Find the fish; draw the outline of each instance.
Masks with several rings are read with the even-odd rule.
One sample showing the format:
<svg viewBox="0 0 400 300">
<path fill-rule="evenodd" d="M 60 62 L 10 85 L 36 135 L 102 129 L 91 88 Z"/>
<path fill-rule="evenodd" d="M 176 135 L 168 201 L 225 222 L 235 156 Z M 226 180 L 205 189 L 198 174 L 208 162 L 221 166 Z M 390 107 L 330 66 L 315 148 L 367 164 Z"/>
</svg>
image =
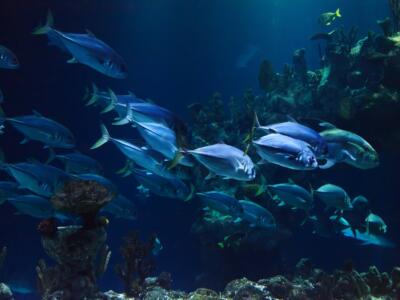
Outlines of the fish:
<svg viewBox="0 0 400 300">
<path fill-rule="evenodd" d="M 233 217 L 241 217 L 243 213 L 243 209 L 241 205 L 238 200 L 231 196 L 223 192 L 215 191 L 196 193 L 196 195 L 201 201 L 202 205 L 218 212 L 225 215 L 229 215 Z"/>
<path fill-rule="evenodd" d="M 135 125 L 143 139 L 144 139 L 149 147 L 165 156 L 167 159 L 171 160 L 175 157 L 178 150 L 176 143 L 176 136 L 174 131 L 161 123 L 139 122 L 135 121 Z"/>
<path fill-rule="evenodd" d="M 242 219 L 250 223 L 250 227 L 259 227 L 265 229 L 276 229 L 276 222 L 274 216 L 265 208 L 251 201 L 245 200 L 238 200 L 243 209 Z"/>
<path fill-rule="evenodd" d="M 25 144 L 31 140 L 43 143 L 45 147 L 54 148 L 70 149 L 75 147 L 75 138 L 71 131 L 63 125 L 51 119 L 45 117 L 35 111 L 33 115 L 26 115 L 8 118 L 6 117 L 0 117 L 0 123 L 6 121 L 12 125 L 17 130 L 24 135 L 24 139 L 20 143 Z"/>
<path fill-rule="evenodd" d="M 326 205 L 326 209 L 333 208 L 342 211 L 348 210 L 352 210 L 353 207 L 350 198 L 344 189 L 336 185 L 330 184 L 325 184 L 314 191 L 314 194 Z"/>
<path fill-rule="evenodd" d="M 94 105 L 102 107 L 101 113 L 106 113 L 110 111 L 115 110 L 121 118 L 126 115 L 126 109 L 127 105 L 134 103 L 145 103 L 146 101 L 139 98 L 131 92 L 127 94 L 121 95 L 117 95 L 110 89 L 103 91 L 99 90 L 96 84 L 92 83 L 92 90 L 87 89 L 84 98 L 87 102 L 86 101 L 86 106 Z"/>
<path fill-rule="evenodd" d="M 103 124 L 100 126 L 102 134 L 101 138 L 90 148 L 95 149 L 100 147 L 106 143 L 110 141 L 130 160 L 134 162 L 138 166 L 143 168 L 157 175 L 168 178 L 173 178 L 175 177 L 168 167 L 164 162 L 162 158 L 154 151 L 145 147 L 140 147 L 134 144 L 124 140 L 120 139 L 116 139 L 111 137 L 106 127 Z"/>
<path fill-rule="evenodd" d="M 313 170 L 317 168 L 318 164 L 316 156 L 312 150 L 311 146 L 307 143 L 284 135 L 273 133 L 262 137 L 259 139 L 252 142 L 255 147 L 258 154 L 263 160 L 287 168 L 295 170 Z"/>
<path fill-rule="evenodd" d="M 153 249 L 152 248 L 152 253 L 154 256 L 158 256 L 164 248 L 159 238 L 157 237 L 155 237 Z"/>
<path fill-rule="evenodd" d="M 258 121 L 257 115 L 255 115 L 255 122 L 256 128 L 268 134 L 275 133 L 291 137 L 291 138 L 303 141 L 310 145 L 313 150 L 317 156 L 321 156 L 327 153 L 327 143 L 318 132 L 313 129 L 299 123 L 294 120 L 290 121 L 263 126 Z"/>
<path fill-rule="evenodd" d="M 379 216 L 373 213 L 371 213 L 366 217 L 365 221 L 366 225 L 366 231 L 367 233 L 378 234 L 385 234 L 387 231 L 387 226 L 383 219 Z"/>
<path fill-rule="evenodd" d="M 313 204 L 313 199 L 312 194 L 302 187 L 298 185 L 290 183 L 282 183 L 280 184 L 268 185 L 268 189 L 275 195 L 282 205 L 288 205 L 294 208 L 303 210 L 307 211 L 311 209 Z"/>
<path fill-rule="evenodd" d="M 55 210 L 53 208 L 49 200 L 43 197 L 35 195 L 22 195 L 19 196 L 8 198 L 8 202 L 16 208 L 20 214 L 28 215 L 32 217 L 42 219 L 46 219 L 54 217 Z"/>
<path fill-rule="evenodd" d="M 137 182 L 142 186 L 147 189 L 152 193 L 161 197 L 176 199 L 187 201 L 191 200 L 194 195 L 194 186 L 192 185 L 189 186 L 177 177 L 173 178 L 165 178 L 145 170 L 138 169 L 134 169 L 132 174 Z"/>
<path fill-rule="evenodd" d="M 150 102 L 142 101 L 138 98 L 135 98 L 135 101 L 125 102 L 121 102 L 121 99 L 111 90 L 109 90 L 109 96 L 111 100 L 109 107 L 114 110 L 118 113 L 119 117 L 115 119 L 113 125 L 123 125 L 135 122 L 155 123 L 159 123 L 172 128 L 176 125 L 181 122 L 176 116 L 176 115 L 169 110 L 165 108 Z"/>
<path fill-rule="evenodd" d="M 65 164 L 65 170 L 67 173 L 74 174 L 92 173 L 101 174 L 102 172 L 102 167 L 99 162 L 92 158 L 86 155 L 82 154 L 78 152 L 74 152 L 70 153 L 62 154 L 55 155 L 55 159 L 59 160 Z"/>
<path fill-rule="evenodd" d="M 0 205 L 4 203 L 8 198 L 13 197 L 14 197 L 23 193 L 23 190 L 19 188 L 19 184 L 17 182 L 11 181 L 0 181 Z"/>
<path fill-rule="evenodd" d="M 43 197 L 50 197 L 63 186 L 65 182 L 72 180 L 73 178 L 62 170 L 52 166 L 40 163 L 19 163 L 11 164 L 3 163 L 0 167 L 12 176 L 19 185 L 19 188 L 27 189 Z"/>
<path fill-rule="evenodd" d="M 232 179 L 242 181 L 251 181 L 255 179 L 256 175 L 256 169 L 250 157 L 241 150 L 232 146 L 223 143 L 219 143 L 191 150 L 185 150 L 184 153 L 187 153 L 193 156 L 193 157 L 210 171 L 208 178 L 211 178 L 214 174 L 222 177 L 225 179 Z"/>
<path fill-rule="evenodd" d="M 53 28 L 54 19 L 51 13 L 49 10 L 47 17 L 46 24 L 42 26 L 38 26 L 33 32 L 34 35 L 46 35 L 52 45 L 55 45 L 72 56 L 72 58 L 67 62 L 71 64 L 79 63 L 87 66 L 107 76 L 118 79 L 124 79 L 127 75 L 127 65 L 119 54 L 103 41 L 95 37 L 93 33 L 89 32 L 80 34 L 74 33 L 68 33 L 57 30 Z"/>
<path fill-rule="evenodd" d="M 2 45 L 0 45 L 0 68 L 5 69 L 18 69 L 20 66 L 20 64 L 15 54 L 9 49 Z"/>
<path fill-rule="evenodd" d="M 370 211 L 370 207 L 369 200 L 365 197 L 361 195 L 355 197 L 352 201 L 353 210 L 362 214 L 366 214 L 368 215 Z"/>
<path fill-rule="evenodd" d="M 394 248 L 397 246 L 393 242 L 381 236 L 373 234 L 363 233 L 357 230 L 355 236 L 352 231 L 352 230 L 348 228 L 343 230 L 342 233 L 343 236 L 354 239 L 360 241 L 362 246 L 371 245 L 377 246 L 385 248 Z"/>
<path fill-rule="evenodd" d="M 339 8 L 334 12 L 327 12 L 320 15 L 319 19 L 319 23 L 326 26 L 330 26 L 335 19 L 338 18 L 342 17 L 341 13 L 340 12 L 340 8 Z"/>
<path fill-rule="evenodd" d="M 132 220 L 132 221 L 137 219 L 137 208 L 134 202 L 128 198 L 120 194 L 117 196 L 104 207 L 101 211 L 107 213 L 111 214 L 114 217 L 119 219 Z"/>
</svg>

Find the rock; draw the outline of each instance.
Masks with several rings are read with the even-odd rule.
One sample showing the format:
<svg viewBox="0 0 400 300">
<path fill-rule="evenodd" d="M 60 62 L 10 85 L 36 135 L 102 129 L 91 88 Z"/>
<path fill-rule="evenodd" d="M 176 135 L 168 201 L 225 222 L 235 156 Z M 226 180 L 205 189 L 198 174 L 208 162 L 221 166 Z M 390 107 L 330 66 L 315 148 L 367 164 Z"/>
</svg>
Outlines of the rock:
<svg viewBox="0 0 400 300">
<path fill-rule="evenodd" d="M 200 288 L 195 291 L 189 294 L 188 300 L 218 300 L 220 299 L 219 294 L 212 290 L 204 288 Z"/>
</svg>

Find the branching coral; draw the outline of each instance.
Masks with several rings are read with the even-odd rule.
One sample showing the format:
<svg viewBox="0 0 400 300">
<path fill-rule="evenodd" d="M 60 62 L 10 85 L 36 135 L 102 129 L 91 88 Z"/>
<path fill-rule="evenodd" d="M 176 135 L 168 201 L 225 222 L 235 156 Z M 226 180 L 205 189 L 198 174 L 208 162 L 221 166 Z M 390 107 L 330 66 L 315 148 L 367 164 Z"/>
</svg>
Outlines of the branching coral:
<svg viewBox="0 0 400 300">
<path fill-rule="evenodd" d="M 144 289 L 145 280 L 155 269 L 154 263 L 151 258 L 151 251 L 153 250 L 155 243 L 155 236 L 151 237 L 147 242 L 140 241 L 138 232 L 133 232 L 126 237 L 123 245 L 121 248 L 121 254 L 124 262 L 116 266 L 116 272 L 124 283 L 126 295 L 136 297 L 140 296 Z"/>
</svg>

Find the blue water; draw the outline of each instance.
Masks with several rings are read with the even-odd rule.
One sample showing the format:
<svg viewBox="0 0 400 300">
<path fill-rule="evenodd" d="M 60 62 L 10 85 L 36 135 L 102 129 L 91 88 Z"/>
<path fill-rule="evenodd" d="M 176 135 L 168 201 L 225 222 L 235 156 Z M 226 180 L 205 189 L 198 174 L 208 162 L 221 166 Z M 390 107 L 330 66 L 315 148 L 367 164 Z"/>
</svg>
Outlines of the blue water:
<svg viewBox="0 0 400 300">
<path fill-rule="evenodd" d="M 308 40 L 310 36 L 325 29 L 316 22 L 320 14 L 340 7 L 343 17 L 335 24 L 347 28 L 358 26 L 361 37 L 371 30 L 380 31 L 375 21 L 390 15 L 386 1 L 380 0 L 295 0 L 205 0 L 201 1 L 181 0 L 162 1 L 158 0 L 40 1 L 29 3 L 25 1 L 3 0 L 0 4 L 0 43 L 8 46 L 16 53 L 21 63 L 21 70 L 8 72 L 0 69 L 0 85 L 7 99 L 3 107 L 9 116 L 29 113 L 34 109 L 64 124 L 74 132 L 78 140 L 77 148 L 99 160 L 107 171 L 106 175 L 116 183 L 126 196 L 136 193 L 133 177 L 122 179 L 113 173 L 124 164 L 124 157 L 113 147 L 109 146 L 90 152 L 89 148 L 98 137 L 100 120 L 110 124 L 110 115 L 99 116 L 98 111 L 85 107 L 82 100 L 85 89 L 92 83 L 121 92 L 132 91 L 139 97 L 153 99 L 158 104 L 174 111 L 184 120 L 190 121 L 186 106 L 193 102 L 204 102 L 216 91 L 221 92 L 226 101 L 232 96 L 240 96 L 248 87 L 259 93 L 257 78 L 259 63 L 266 58 L 270 60 L 277 71 L 282 70 L 284 64 L 291 62 L 293 51 L 305 47 L 308 65 L 311 69 L 319 66 L 317 43 Z M 301 228 L 271 254 L 257 251 L 246 257 L 229 256 L 209 257 L 190 230 L 196 215 L 195 205 L 153 197 L 145 205 L 141 206 L 138 221 L 112 220 L 109 229 L 109 243 L 113 252 L 109 270 L 100 281 L 102 288 L 122 290 L 122 286 L 112 267 L 119 259 L 118 253 L 123 235 L 138 228 L 144 238 L 156 231 L 165 248 L 157 259 L 158 271 L 166 270 L 172 273 L 175 288 L 190 290 L 199 286 L 194 279 L 205 272 L 215 275 L 203 282 L 210 287 L 222 288 L 228 280 L 242 276 L 257 278 L 291 270 L 300 257 L 311 257 L 319 266 L 329 270 L 339 266 L 347 259 L 353 259 L 356 267 L 362 269 L 374 264 L 387 271 L 400 262 L 397 249 L 383 249 L 371 247 L 360 247 L 350 241 L 319 238 Z M 64 63 L 69 57 L 54 48 L 49 48 L 43 39 L 31 35 L 32 29 L 44 20 L 48 8 L 54 13 L 56 27 L 68 32 L 81 32 L 87 28 L 118 51 L 128 64 L 129 74 L 126 80 L 110 79 L 82 65 L 71 65 Z M 362 193 L 369 198 L 377 214 L 384 216 L 389 228 L 389 238 L 400 243 L 398 233 L 400 222 L 397 185 L 399 158 L 395 153 L 380 153 L 381 165 L 376 169 L 364 171 L 344 166 L 317 174 L 344 187 L 352 197 Z M 45 257 L 36 228 L 39 221 L 26 216 L 15 215 L 12 207 L 4 204 L 0 209 L 0 245 L 8 246 L 9 252 L 4 268 L 0 271 L 0 281 L 24 281 L 35 287 L 35 266 L 39 258 Z M 0 141 L 8 162 L 16 162 L 31 157 L 43 159 L 48 155 L 37 143 L 19 145 L 20 135 L 14 132 Z M 112 128 L 116 136 L 136 136 L 127 128 Z M 245 62 L 245 68 L 240 61 L 252 48 L 254 53 Z M 271 263 L 278 257 L 282 262 L 278 265 Z"/>
</svg>

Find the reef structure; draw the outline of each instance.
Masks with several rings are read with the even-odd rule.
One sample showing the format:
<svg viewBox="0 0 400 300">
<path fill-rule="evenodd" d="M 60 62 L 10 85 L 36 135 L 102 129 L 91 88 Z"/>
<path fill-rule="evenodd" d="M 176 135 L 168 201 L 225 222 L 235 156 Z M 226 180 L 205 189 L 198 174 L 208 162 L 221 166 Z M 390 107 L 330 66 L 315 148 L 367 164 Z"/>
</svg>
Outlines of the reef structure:
<svg viewBox="0 0 400 300">
<path fill-rule="evenodd" d="M 42 244 L 46 253 L 56 262 L 56 266 L 48 267 L 44 260 L 40 260 L 36 268 L 38 279 L 39 291 L 42 298 L 46 300 L 103 299 L 108 299 L 97 287 L 97 279 L 106 271 L 111 254 L 106 242 L 107 236 L 104 219 L 97 217 L 98 211 L 115 196 L 103 186 L 93 181 L 74 181 L 66 184 L 62 190 L 55 194 L 51 200 L 53 207 L 66 213 L 72 213 L 82 218 L 82 225 L 74 225 L 58 227 L 53 219 L 44 220 L 40 223 L 38 228 L 42 235 Z"/>
</svg>

